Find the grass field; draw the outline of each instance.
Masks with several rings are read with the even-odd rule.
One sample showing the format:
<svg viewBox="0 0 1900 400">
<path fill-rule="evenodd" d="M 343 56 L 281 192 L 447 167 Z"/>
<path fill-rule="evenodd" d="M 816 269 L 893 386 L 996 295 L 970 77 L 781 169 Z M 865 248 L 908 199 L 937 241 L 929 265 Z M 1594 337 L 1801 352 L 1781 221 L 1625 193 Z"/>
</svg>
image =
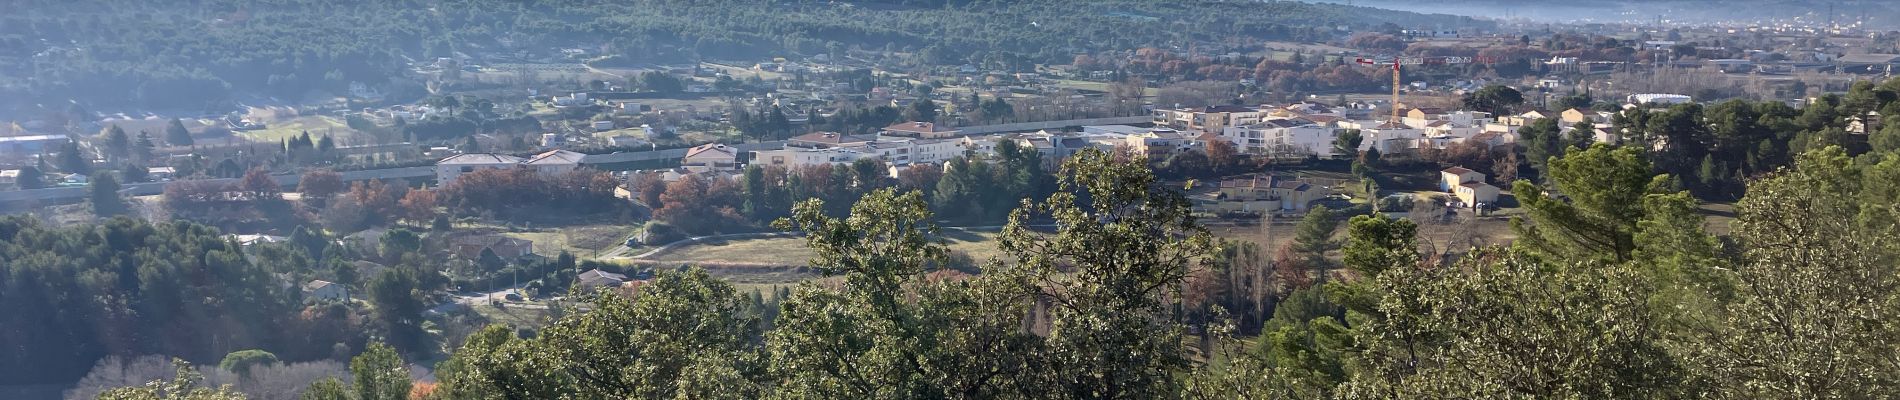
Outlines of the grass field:
<svg viewBox="0 0 1900 400">
<path fill-rule="evenodd" d="M 535 252 L 546 255 L 552 255 L 564 251 L 582 257 L 590 257 L 601 251 L 611 249 L 620 244 L 637 228 L 633 226 L 605 224 L 607 225 L 579 225 L 519 232 L 504 232 L 502 235 L 534 241 Z"/>
<path fill-rule="evenodd" d="M 359 132 L 348 127 L 343 120 L 328 116 L 301 116 L 282 120 L 269 122 L 266 129 L 244 132 L 240 132 L 239 136 L 255 141 L 266 142 L 277 142 L 308 132 L 315 138 L 327 134 L 331 135 L 335 140 L 344 140 L 356 136 Z"/>
</svg>

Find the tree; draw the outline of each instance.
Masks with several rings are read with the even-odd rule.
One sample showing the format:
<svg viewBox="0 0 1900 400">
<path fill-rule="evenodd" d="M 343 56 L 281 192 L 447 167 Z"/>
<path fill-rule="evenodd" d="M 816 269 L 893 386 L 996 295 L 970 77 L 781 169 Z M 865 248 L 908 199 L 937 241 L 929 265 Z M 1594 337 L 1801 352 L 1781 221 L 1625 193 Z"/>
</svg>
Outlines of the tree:
<svg viewBox="0 0 1900 400">
<path fill-rule="evenodd" d="M 131 164 L 133 165 L 126 165 L 119 170 L 119 174 L 120 180 L 126 183 L 141 183 L 150 181 L 149 170 L 146 166 Z"/>
<path fill-rule="evenodd" d="M 122 129 L 117 125 L 110 125 L 102 135 L 103 143 L 107 157 L 112 161 L 123 162 L 131 157 L 133 144 L 130 136 Z"/>
<path fill-rule="evenodd" d="M 1190 264 L 1211 251 L 1211 235 L 1194 221 L 1190 203 L 1183 194 L 1162 186 L 1144 164 L 1115 162 L 1114 156 L 1088 148 L 1065 161 L 1058 182 L 1058 190 L 1044 202 L 1030 204 L 1011 213 L 1010 222 L 999 237 L 999 248 L 1015 257 L 1016 264 L 1000 268 L 998 274 L 1034 298 L 1047 299 L 1052 306 L 1046 312 L 1052 326 L 1044 344 L 1051 365 L 1040 372 L 1061 392 L 1092 398 L 1139 398 L 1163 396 L 1177 387 L 1177 374 L 1188 366 L 1180 345 L 1182 329 L 1163 316 L 1166 298 L 1180 287 Z M 1035 217 L 1051 218 L 1059 228 L 1052 234 L 1039 233 L 1027 227 Z"/>
<path fill-rule="evenodd" d="M 165 133 L 165 142 L 172 146 L 191 146 L 194 144 L 192 136 L 179 118 L 173 118 L 168 124 Z"/>
<path fill-rule="evenodd" d="M 62 145 L 56 159 L 56 162 L 60 170 L 69 173 L 89 175 L 92 171 L 91 166 L 91 158 L 82 150 L 77 142 L 68 141 Z"/>
<path fill-rule="evenodd" d="M 422 312 L 424 307 L 420 298 L 420 289 L 416 273 L 408 268 L 388 268 L 368 283 L 369 299 L 375 306 L 373 316 L 382 326 L 389 342 L 410 352 L 426 352 L 427 334 L 422 328 L 423 317 Z"/>
<path fill-rule="evenodd" d="M 355 400 L 407 400 L 411 389 L 408 369 L 401 358 L 394 349 L 381 343 L 371 342 L 363 353 L 353 358 L 350 364 Z"/>
<path fill-rule="evenodd" d="M 266 366 L 276 364 L 280 361 L 274 353 L 257 349 L 248 349 L 228 353 L 219 363 L 218 368 L 227 371 L 249 377 L 250 372 L 253 367 Z"/>
<path fill-rule="evenodd" d="M 152 148 L 158 148 L 158 144 L 152 143 L 152 135 L 143 131 L 139 131 L 139 139 L 131 147 L 131 158 L 138 163 L 146 163 L 146 161 L 152 161 Z"/>
<path fill-rule="evenodd" d="M 472 335 L 439 370 L 441 385 L 437 392 L 451 398 L 760 398 L 766 386 L 766 361 L 757 342 L 760 332 L 758 316 L 746 310 L 747 304 L 730 284 L 694 267 L 684 271 L 660 272 L 634 296 L 605 293 L 594 299 L 591 311 L 561 318 L 532 338 L 518 338 L 504 326 L 492 326 Z"/>
<path fill-rule="evenodd" d="M 408 191 L 399 202 L 402 217 L 416 224 L 421 224 L 427 221 L 431 221 L 438 215 L 437 208 L 438 201 L 435 190 L 417 189 Z"/>
<path fill-rule="evenodd" d="M 343 191 L 346 187 L 339 173 L 327 169 L 319 169 L 306 172 L 299 178 L 298 189 L 304 199 L 320 201 L 325 200 Z"/>
<path fill-rule="evenodd" d="M 248 198 L 254 200 L 269 201 L 282 199 L 281 188 L 267 170 L 260 168 L 255 168 L 246 172 L 237 184 L 236 189 L 246 194 Z"/>
<path fill-rule="evenodd" d="M 28 166 L 20 168 L 20 172 L 16 178 L 16 185 L 19 189 L 26 190 L 43 188 L 47 186 L 46 176 L 39 167 L 32 166 Z"/>
<path fill-rule="evenodd" d="M 1391 268 L 1374 279 L 1374 293 L 1385 293 L 1376 309 L 1386 312 L 1383 318 L 1362 318 L 1354 338 L 1364 365 L 1341 390 L 1345 398 L 1637 398 L 1689 396 L 1688 372 L 1667 353 L 1661 331 L 1654 329 L 1656 312 L 1646 302 L 1652 288 L 1625 264 L 1563 266 L 1546 264 L 1540 258 L 1512 251 L 1482 251 L 1467 257 L 1455 268 Z"/>
<path fill-rule="evenodd" d="M 1317 270 L 1319 279 L 1324 282 L 1328 277 L 1331 263 L 1326 257 L 1326 253 L 1336 247 L 1336 243 L 1331 239 L 1333 231 L 1337 229 L 1338 222 L 1335 218 L 1333 212 L 1325 206 L 1313 206 L 1297 226 L 1293 245 L 1296 251 L 1304 258 L 1303 263 Z"/>
<path fill-rule="evenodd" d="M 1736 236 L 1748 245 L 1734 270 L 1739 298 L 1728 304 L 1719 318 L 1728 328 L 1704 332 L 1691 360 L 1708 371 L 1717 395 L 1737 397 L 1836 397 L 1895 390 L 1900 384 L 1899 364 L 1885 355 L 1900 351 L 1900 328 L 1881 322 L 1900 318 L 1900 279 L 1892 259 L 1896 254 L 1890 197 L 1875 204 L 1862 200 L 1869 190 L 1888 183 L 1900 166 L 1891 158 L 1871 168 L 1859 166 L 1839 148 L 1828 148 L 1800 155 L 1794 167 L 1755 183 L 1737 207 Z"/>
<path fill-rule="evenodd" d="M 92 177 L 88 187 L 89 193 L 89 202 L 96 217 L 105 218 L 126 214 L 129 210 L 123 199 L 119 194 L 120 186 L 112 174 L 97 174 L 100 176 Z"/>
<path fill-rule="evenodd" d="M 1359 149 L 1363 141 L 1363 137 L 1361 131 L 1357 129 L 1348 129 L 1343 131 L 1335 138 L 1334 145 L 1334 155 L 1339 156 L 1356 157 L 1359 153 Z"/>
<path fill-rule="evenodd" d="M 500 270 L 507 266 L 506 261 L 502 260 L 491 248 L 483 248 L 476 262 L 483 270 L 491 272 Z"/>
<path fill-rule="evenodd" d="M 1530 165 L 1545 181 L 1549 181 L 1547 164 L 1551 158 L 1561 156 L 1564 150 L 1563 140 L 1557 120 L 1549 118 L 1544 118 L 1533 121 L 1519 130 L 1521 144 L 1524 148 L 1524 153 Z"/>
<path fill-rule="evenodd" d="M 828 216 L 820 199 L 799 203 L 791 218 L 778 221 L 776 228 L 807 232 L 807 245 L 818 254 L 809 264 L 828 276 L 843 276 L 841 291 L 823 290 L 808 284 L 795 291 L 785 303 L 767 342 L 775 359 L 773 372 L 785 379 L 779 391 L 828 398 L 987 398 L 1023 395 L 1020 383 L 1034 378 L 1019 376 L 1031 335 L 1020 329 L 1025 306 L 1005 301 L 1007 286 L 928 279 L 932 271 L 946 266 L 948 250 L 937 238 L 932 214 L 918 191 L 901 194 L 887 187 L 864 195 L 845 220 Z"/>
<path fill-rule="evenodd" d="M 141 386 L 113 389 L 100 394 L 98 399 L 105 400 L 242 400 L 246 397 L 226 385 L 214 389 L 201 386 L 205 377 L 191 368 L 190 364 L 182 360 L 174 360 L 176 377 L 169 381 L 154 381 Z"/>
<path fill-rule="evenodd" d="M 1667 182 L 1666 176 L 1654 176 L 1640 149 L 1597 144 L 1586 150 L 1551 160 L 1547 177 L 1564 199 L 1555 198 L 1528 182 L 1518 181 L 1513 190 L 1527 211 L 1527 216 L 1512 219 L 1512 227 L 1522 237 L 1517 243 L 1538 253 L 1566 260 L 1587 260 L 1605 258 L 1620 261 L 1628 261 L 1635 249 L 1634 234 L 1638 223 L 1643 217 L 1644 195 L 1661 192 L 1660 182 Z"/>
<path fill-rule="evenodd" d="M 1523 95 L 1515 89 L 1505 85 L 1488 85 L 1478 90 L 1467 94 L 1462 99 L 1465 109 L 1482 111 L 1497 115 L 1504 115 L 1511 114 L 1515 107 L 1522 104 L 1524 100 Z"/>
<path fill-rule="evenodd" d="M 913 121 L 924 122 L 935 122 L 938 116 L 939 110 L 936 104 L 928 98 L 925 98 L 916 100 L 906 112 L 906 118 Z"/>
</svg>

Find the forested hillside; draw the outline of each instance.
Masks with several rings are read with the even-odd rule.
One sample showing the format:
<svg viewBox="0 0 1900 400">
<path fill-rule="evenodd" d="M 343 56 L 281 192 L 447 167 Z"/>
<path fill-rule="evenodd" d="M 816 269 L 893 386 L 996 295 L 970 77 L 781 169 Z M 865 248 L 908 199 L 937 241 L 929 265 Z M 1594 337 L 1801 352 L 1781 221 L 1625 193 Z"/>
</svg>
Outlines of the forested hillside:
<svg viewBox="0 0 1900 400">
<path fill-rule="evenodd" d="M 37 98 L 35 103 L 71 99 L 106 106 L 193 108 L 247 94 L 294 96 L 309 90 L 340 91 L 353 81 L 376 84 L 400 75 L 407 60 L 425 62 L 457 54 L 544 54 L 558 48 L 582 48 L 600 56 L 623 56 L 632 62 L 659 63 L 709 58 L 745 60 L 794 55 L 841 54 L 850 49 L 922 51 L 939 63 L 987 63 L 1002 67 L 1069 62 L 1074 52 L 1172 45 L 1239 37 L 1259 39 L 1328 39 L 1343 34 L 1335 28 L 1366 28 L 1382 24 L 1460 26 L 1485 24 L 1464 17 L 1432 16 L 1348 6 L 1226 0 L 1163 2 L 1126 0 L 996 1 L 829 1 L 551 0 L 526 2 L 493 0 L 408 1 L 223 0 L 138 2 L 25 0 L 0 18 L 0 95 Z"/>
</svg>

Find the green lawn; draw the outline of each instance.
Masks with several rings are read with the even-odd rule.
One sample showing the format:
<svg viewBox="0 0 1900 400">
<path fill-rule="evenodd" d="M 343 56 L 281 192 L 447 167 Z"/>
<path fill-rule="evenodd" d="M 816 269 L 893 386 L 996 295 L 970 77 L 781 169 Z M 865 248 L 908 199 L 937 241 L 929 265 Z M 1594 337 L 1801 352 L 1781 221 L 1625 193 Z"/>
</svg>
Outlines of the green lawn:
<svg viewBox="0 0 1900 400">
<path fill-rule="evenodd" d="M 315 138 L 320 137 L 325 134 L 329 134 L 335 139 L 340 140 L 356 136 L 359 132 L 348 127 L 343 120 L 328 116 L 303 116 L 269 123 L 268 128 L 254 131 L 240 132 L 239 135 L 250 140 L 264 142 L 277 142 L 297 136 L 307 131 Z"/>
<path fill-rule="evenodd" d="M 636 226 L 604 224 L 605 225 L 581 225 L 517 232 L 507 232 L 501 233 L 506 236 L 534 241 L 534 248 L 537 253 L 552 256 L 564 250 L 580 257 L 589 257 L 601 251 L 611 249 L 620 244 L 636 230 Z"/>
</svg>

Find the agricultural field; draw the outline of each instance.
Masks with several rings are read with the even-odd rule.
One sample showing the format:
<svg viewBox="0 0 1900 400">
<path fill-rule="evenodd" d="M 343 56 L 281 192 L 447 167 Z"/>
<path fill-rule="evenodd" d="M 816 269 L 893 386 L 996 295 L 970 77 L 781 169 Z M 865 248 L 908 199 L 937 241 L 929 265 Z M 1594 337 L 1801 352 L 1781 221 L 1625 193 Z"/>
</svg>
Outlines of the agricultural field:
<svg viewBox="0 0 1900 400">
<path fill-rule="evenodd" d="M 309 132 L 313 138 L 328 134 L 340 143 L 347 143 L 359 138 L 360 132 L 348 127 L 343 119 L 329 116 L 294 116 L 292 117 L 269 119 L 265 121 L 266 129 L 242 132 L 238 132 L 237 135 L 253 141 L 275 143 Z M 365 134 L 361 139 L 368 139 Z"/>
</svg>

